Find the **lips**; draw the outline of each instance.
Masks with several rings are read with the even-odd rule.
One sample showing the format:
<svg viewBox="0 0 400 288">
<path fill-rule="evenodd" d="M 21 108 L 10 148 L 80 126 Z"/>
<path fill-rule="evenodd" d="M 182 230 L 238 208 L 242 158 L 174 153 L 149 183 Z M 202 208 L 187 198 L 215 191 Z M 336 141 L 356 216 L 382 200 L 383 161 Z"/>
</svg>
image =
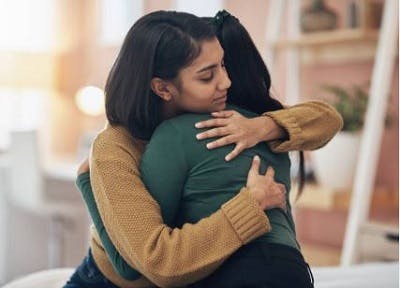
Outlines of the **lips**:
<svg viewBox="0 0 400 288">
<path fill-rule="evenodd" d="M 222 103 L 226 102 L 227 98 L 227 95 L 226 94 L 222 96 L 215 99 L 214 100 L 215 103 Z"/>
</svg>

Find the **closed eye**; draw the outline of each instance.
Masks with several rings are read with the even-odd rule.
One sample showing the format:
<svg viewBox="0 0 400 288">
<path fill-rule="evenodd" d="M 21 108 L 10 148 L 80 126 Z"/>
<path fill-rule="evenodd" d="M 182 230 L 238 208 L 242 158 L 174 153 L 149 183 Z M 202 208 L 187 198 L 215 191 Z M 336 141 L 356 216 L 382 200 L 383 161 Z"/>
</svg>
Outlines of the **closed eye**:
<svg viewBox="0 0 400 288">
<path fill-rule="evenodd" d="M 214 78 L 214 74 L 212 71 L 208 76 L 200 78 L 200 81 L 205 82 L 209 82 Z"/>
</svg>

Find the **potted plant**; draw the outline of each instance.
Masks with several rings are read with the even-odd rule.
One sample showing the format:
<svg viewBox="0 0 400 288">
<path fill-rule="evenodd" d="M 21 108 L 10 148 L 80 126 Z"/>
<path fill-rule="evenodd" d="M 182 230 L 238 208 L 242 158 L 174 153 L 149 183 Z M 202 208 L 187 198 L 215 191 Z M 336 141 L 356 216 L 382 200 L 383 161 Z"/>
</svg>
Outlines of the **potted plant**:
<svg viewBox="0 0 400 288">
<path fill-rule="evenodd" d="M 313 153 L 313 161 L 316 178 L 320 185 L 337 190 L 341 190 L 350 189 L 353 184 L 354 176 L 357 162 L 361 133 L 360 133 L 363 126 L 365 112 L 367 107 L 368 95 L 363 88 L 359 86 L 355 86 L 349 89 L 331 85 L 322 87 L 323 91 L 327 92 L 330 97 L 327 99 L 341 115 L 343 119 L 343 128 L 327 145 Z"/>
</svg>

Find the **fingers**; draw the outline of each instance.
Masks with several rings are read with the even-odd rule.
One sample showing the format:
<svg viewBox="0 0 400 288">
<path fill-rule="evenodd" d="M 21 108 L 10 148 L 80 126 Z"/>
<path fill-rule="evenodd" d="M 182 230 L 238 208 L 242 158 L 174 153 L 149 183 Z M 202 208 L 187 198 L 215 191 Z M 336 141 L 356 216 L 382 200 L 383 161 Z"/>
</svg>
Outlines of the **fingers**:
<svg viewBox="0 0 400 288">
<path fill-rule="evenodd" d="M 245 148 L 243 145 L 237 144 L 234 149 L 230 153 L 225 156 L 225 161 L 229 161 L 233 159 L 239 155 Z"/>
<path fill-rule="evenodd" d="M 228 123 L 226 118 L 217 118 L 215 119 L 211 119 L 199 122 L 195 124 L 195 127 L 198 128 L 206 128 L 215 127 L 226 126 Z"/>
<path fill-rule="evenodd" d="M 276 184 L 276 185 L 278 189 L 282 194 L 281 193 L 282 200 L 279 206 L 278 207 L 282 209 L 286 214 L 287 210 L 286 195 L 286 189 L 284 185 L 279 183 Z"/>
<path fill-rule="evenodd" d="M 215 117 L 224 118 L 228 118 L 232 116 L 233 116 L 235 111 L 231 110 L 227 110 L 225 111 L 220 111 L 211 113 L 212 116 Z"/>
<path fill-rule="evenodd" d="M 278 183 L 277 186 L 280 191 L 284 194 L 286 194 L 286 187 L 282 184 Z"/>
<path fill-rule="evenodd" d="M 230 129 L 229 129 L 226 127 L 217 127 L 219 128 L 214 128 L 204 132 L 197 134 L 196 137 L 199 140 L 216 137 L 225 136 L 229 134 L 230 134 Z"/>
<path fill-rule="evenodd" d="M 224 137 L 216 140 L 207 144 L 206 147 L 209 149 L 213 149 L 224 146 L 231 144 L 236 142 L 236 137 L 231 135 Z"/>
<path fill-rule="evenodd" d="M 267 176 L 273 178 L 274 178 L 275 173 L 274 169 L 270 166 L 267 168 L 267 172 L 266 170 L 265 176 Z"/>
<path fill-rule="evenodd" d="M 286 201 L 280 204 L 282 205 L 278 206 L 286 213 L 287 212 L 287 208 Z"/>
<path fill-rule="evenodd" d="M 257 154 L 255 157 L 254 155 L 252 162 L 251 167 L 249 171 L 249 174 L 253 174 L 258 175 L 259 173 L 260 164 L 261 160 L 260 162 L 260 158 Z"/>
</svg>

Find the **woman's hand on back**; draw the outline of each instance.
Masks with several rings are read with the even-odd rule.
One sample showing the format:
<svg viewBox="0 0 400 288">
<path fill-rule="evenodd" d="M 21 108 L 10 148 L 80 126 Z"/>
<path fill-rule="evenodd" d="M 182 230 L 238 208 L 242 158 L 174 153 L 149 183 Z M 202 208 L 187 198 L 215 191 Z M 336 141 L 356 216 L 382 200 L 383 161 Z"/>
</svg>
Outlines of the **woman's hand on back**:
<svg viewBox="0 0 400 288">
<path fill-rule="evenodd" d="M 222 137 L 207 144 L 207 149 L 212 149 L 231 144 L 236 144 L 234 149 L 230 153 L 226 155 L 225 160 L 229 161 L 233 159 L 237 156 L 244 150 L 252 147 L 263 141 L 270 141 L 286 137 L 286 131 L 281 127 L 271 118 L 267 116 L 263 116 L 252 118 L 246 118 L 239 113 L 233 110 L 227 110 L 210 114 L 215 118 L 196 123 L 196 128 L 212 128 L 196 135 L 197 139 L 201 140 L 214 137 Z"/>
<path fill-rule="evenodd" d="M 279 183 L 275 182 L 274 177 L 274 169 L 269 166 L 265 174 L 266 175 L 259 174 L 260 162 L 259 156 L 254 156 L 251 167 L 249 171 L 246 185 L 252 195 L 256 200 L 259 204 L 262 209 L 266 210 L 274 208 L 280 208 L 286 211 L 286 190 L 284 185 Z"/>
</svg>

